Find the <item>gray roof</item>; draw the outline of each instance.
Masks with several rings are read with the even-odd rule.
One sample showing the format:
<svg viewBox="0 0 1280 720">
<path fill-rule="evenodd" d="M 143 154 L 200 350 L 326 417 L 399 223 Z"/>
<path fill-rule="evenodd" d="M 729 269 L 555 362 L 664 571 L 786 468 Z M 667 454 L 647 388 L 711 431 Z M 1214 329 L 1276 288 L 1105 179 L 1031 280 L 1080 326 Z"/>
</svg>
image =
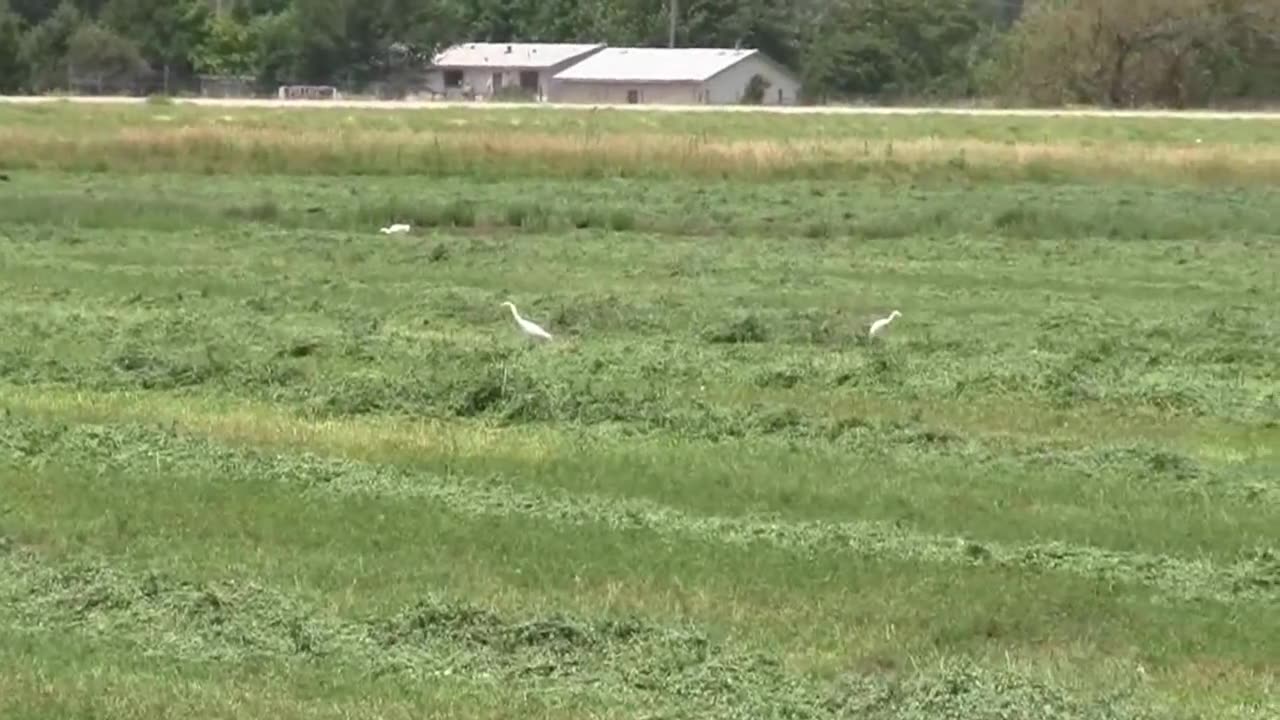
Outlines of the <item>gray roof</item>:
<svg viewBox="0 0 1280 720">
<path fill-rule="evenodd" d="M 644 82 L 701 82 L 757 53 L 755 49 L 681 48 L 606 48 L 570 66 L 553 77 L 560 81 L 621 81 Z"/>
<path fill-rule="evenodd" d="M 549 43 L 463 43 L 449 48 L 438 54 L 432 64 L 437 67 L 547 68 L 589 53 L 604 47 L 603 43 L 587 44 Z"/>
</svg>

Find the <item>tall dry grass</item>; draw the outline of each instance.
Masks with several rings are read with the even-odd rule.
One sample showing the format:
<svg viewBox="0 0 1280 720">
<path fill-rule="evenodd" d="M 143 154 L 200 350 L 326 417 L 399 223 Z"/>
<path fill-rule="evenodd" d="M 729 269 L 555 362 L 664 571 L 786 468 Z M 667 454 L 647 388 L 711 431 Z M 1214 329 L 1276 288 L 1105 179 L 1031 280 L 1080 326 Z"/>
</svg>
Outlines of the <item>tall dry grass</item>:
<svg viewBox="0 0 1280 720">
<path fill-rule="evenodd" d="M 82 171 L 280 174 L 340 174 L 590 178 L 605 177 L 686 177 L 736 179 L 855 179 L 878 176 L 917 179 L 998 179 L 1040 181 L 1067 180 L 1261 184 L 1280 181 L 1280 148 L 1215 145 L 1090 144 L 1081 142 L 996 142 L 968 139 L 715 140 L 704 135 L 639 134 L 602 134 L 571 136 L 534 131 L 468 133 L 454 132 L 371 131 L 352 128 L 307 130 L 266 127 L 138 127 L 74 134 L 36 127 L 0 129 L 0 166 L 16 169 Z"/>
</svg>

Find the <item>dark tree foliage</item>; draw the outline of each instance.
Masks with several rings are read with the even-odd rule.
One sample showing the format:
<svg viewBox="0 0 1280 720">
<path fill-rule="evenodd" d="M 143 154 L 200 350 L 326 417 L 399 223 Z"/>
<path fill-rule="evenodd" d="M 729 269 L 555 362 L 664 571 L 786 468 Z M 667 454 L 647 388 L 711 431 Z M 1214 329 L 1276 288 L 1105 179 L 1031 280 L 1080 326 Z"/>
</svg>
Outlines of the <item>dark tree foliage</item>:
<svg viewBox="0 0 1280 720">
<path fill-rule="evenodd" d="M 6 0 L 0 0 L 0 93 L 16 93 L 28 82 L 30 70 L 21 53 L 21 43 L 24 30 L 24 21 L 21 16 L 11 10 Z"/>
<path fill-rule="evenodd" d="M 439 48 L 460 41 L 604 42 L 613 45 L 667 46 L 673 3 L 676 9 L 675 43 L 683 47 L 755 47 L 798 74 L 810 99 L 868 98 L 903 101 L 988 96 L 1046 103 L 1064 102 L 1200 104 L 1280 96 L 1280 0 L 709 0 L 0 0 L 0 92 L 44 91 L 82 82 L 77 76 L 133 76 L 169 90 L 169 78 L 191 78 L 194 74 L 248 76 L 265 89 L 291 82 L 330 84 L 356 91 L 376 84 L 409 87 Z M 68 63 L 74 36 L 78 62 Z M 88 67 L 99 56 L 107 67 Z"/>
</svg>

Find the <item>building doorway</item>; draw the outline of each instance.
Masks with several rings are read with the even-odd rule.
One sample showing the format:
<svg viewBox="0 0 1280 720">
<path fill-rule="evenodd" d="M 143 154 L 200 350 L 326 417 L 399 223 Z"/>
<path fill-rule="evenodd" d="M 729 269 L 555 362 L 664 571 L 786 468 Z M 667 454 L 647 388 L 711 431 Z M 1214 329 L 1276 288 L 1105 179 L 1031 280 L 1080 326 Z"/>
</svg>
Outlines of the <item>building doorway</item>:
<svg viewBox="0 0 1280 720">
<path fill-rule="evenodd" d="M 635 89 L 627 90 L 627 104 L 638 104 L 640 101 L 640 95 L 639 90 Z"/>
</svg>

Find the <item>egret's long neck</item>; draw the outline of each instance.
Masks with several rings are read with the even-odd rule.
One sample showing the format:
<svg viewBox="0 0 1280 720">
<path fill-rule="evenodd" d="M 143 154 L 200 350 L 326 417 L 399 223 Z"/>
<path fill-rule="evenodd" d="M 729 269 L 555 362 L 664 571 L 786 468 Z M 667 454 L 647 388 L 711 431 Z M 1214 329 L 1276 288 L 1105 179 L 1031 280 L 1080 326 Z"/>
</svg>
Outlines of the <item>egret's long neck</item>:
<svg viewBox="0 0 1280 720">
<path fill-rule="evenodd" d="M 513 316 L 518 322 L 521 318 L 517 311 L 516 307 L 512 304 L 508 306 Z"/>
</svg>

